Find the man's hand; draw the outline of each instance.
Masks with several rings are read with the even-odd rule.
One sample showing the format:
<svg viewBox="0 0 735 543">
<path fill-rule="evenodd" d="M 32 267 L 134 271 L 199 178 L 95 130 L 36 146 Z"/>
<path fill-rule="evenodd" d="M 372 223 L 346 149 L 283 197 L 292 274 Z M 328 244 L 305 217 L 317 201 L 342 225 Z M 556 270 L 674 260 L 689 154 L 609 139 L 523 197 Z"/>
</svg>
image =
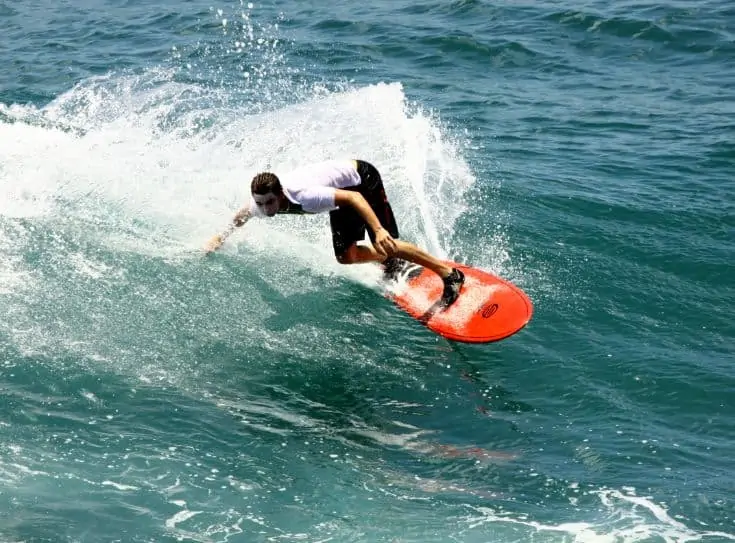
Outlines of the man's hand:
<svg viewBox="0 0 735 543">
<path fill-rule="evenodd" d="M 374 246 L 378 253 L 388 257 L 393 256 L 397 250 L 397 244 L 390 234 L 386 229 L 381 227 L 375 233 L 375 241 Z"/>
<path fill-rule="evenodd" d="M 210 253 L 215 251 L 222 245 L 223 241 L 222 235 L 218 234 L 213 237 L 204 245 L 203 249 L 206 253 Z"/>
<path fill-rule="evenodd" d="M 219 234 L 214 236 L 204 245 L 203 250 L 208 254 L 218 249 L 230 235 L 234 231 L 235 227 L 234 222 L 225 230 Z"/>
<path fill-rule="evenodd" d="M 237 227 L 242 227 L 251 217 L 249 206 L 245 206 L 236 213 L 231 224 L 221 233 L 213 237 L 204 245 L 203 250 L 208 254 L 218 249 Z"/>
</svg>

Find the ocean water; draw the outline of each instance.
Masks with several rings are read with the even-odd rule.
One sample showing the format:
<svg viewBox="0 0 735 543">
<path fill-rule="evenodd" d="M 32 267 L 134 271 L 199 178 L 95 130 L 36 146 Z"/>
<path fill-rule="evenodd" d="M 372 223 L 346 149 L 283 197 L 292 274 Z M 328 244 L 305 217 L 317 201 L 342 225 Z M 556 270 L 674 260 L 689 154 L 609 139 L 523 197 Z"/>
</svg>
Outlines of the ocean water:
<svg viewBox="0 0 735 543">
<path fill-rule="evenodd" d="M 202 1 L 0 2 L 0 541 L 5 542 L 628 542 L 734 541 L 735 526 L 735 7 L 726 0 L 377 1 L 368 3 Z M 376 268 L 334 263 L 325 215 L 251 222 L 208 259 L 199 250 L 247 198 L 248 180 L 258 170 L 344 155 L 368 159 L 381 169 L 403 236 L 441 255 L 492 271 L 522 287 L 535 304 L 533 321 L 515 336 L 487 345 L 460 345 L 439 338 L 401 312 L 380 294 Z"/>
</svg>

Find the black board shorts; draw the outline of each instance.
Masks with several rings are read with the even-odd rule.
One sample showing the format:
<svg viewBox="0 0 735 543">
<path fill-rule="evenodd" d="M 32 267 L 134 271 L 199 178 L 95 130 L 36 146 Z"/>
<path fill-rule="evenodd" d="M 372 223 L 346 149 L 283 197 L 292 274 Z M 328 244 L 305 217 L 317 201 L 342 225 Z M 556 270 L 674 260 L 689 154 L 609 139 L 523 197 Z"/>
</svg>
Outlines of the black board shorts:
<svg viewBox="0 0 735 543">
<path fill-rule="evenodd" d="M 395 238 L 400 237 L 393 212 L 386 195 L 380 173 L 373 165 L 365 161 L 357 160 L 357 171 L 361 180 L 360 184 L 342 189 L 359 192 L 366 200 L 384 228 Z M 330 212 L 330 224 L 332 233 L 334 253 L 338 257 L 342 256 L 352 245 L 364 239 L 366 230 L 370 238 L 371 242 L 375 243 L 375 235 L 357 211 L 352 206 L 344 206 Z"/>
</svg>

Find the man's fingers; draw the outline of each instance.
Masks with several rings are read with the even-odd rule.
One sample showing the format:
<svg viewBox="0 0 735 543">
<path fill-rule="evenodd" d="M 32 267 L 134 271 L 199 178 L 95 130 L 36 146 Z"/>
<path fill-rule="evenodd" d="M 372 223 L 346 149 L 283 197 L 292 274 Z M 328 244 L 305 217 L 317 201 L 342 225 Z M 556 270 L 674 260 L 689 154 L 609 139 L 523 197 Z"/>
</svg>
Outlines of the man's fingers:
<svg viewBox="0 0 735 543">
<path fill-rule="evenodd" d="M 374 243 L 375 250 L 382 256 L 393 256 L 397 251 L 397 244 L 394 239 L 390 236 L 388 232 L 381 228 Z"/>
<path fill-rule="evenodd" d="M 395 243 L 391 243 L 392 240 L 383 240 L 382 244 L 380 246 L 382 253 L 388 256 L 392 256 L 396 251 L 396 248 Z"/>
</svg>

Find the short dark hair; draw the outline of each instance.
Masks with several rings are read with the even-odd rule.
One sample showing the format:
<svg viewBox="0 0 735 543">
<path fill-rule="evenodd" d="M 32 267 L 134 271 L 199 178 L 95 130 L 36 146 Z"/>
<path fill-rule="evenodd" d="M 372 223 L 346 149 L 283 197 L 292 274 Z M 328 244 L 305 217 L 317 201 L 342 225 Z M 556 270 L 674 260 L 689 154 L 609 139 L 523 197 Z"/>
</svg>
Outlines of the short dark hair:
<svg viewBox="0 0 735 543">
<path fill-rule="evenodd" d="M 279 179 L 275 174 L 268 172 L 263 172 L 254 176 L 251 183 L 251 191 L 253 194 L 264 195 L 271 192 L 277 195 L 282 192 L 282 187 Z"/>
</svg>

